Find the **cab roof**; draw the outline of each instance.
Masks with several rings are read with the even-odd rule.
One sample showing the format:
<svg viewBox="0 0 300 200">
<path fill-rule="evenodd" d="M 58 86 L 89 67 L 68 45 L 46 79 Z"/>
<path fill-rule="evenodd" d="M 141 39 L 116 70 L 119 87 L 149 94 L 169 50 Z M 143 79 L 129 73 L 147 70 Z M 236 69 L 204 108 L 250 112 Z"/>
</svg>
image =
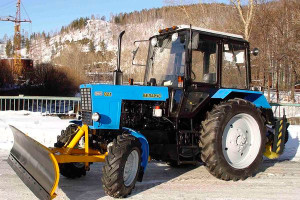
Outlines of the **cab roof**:
<svg viewBox="0 0 300 200">
<path fill-rule="evenodd" d="M 228 38 L 235 40 L 237 40 L 246 42 L 248 41 L 244 40 L 243 36 L 241 35 L 229 33 L 217 31 L 203 28 L 192 26 L 192 30 L 196 30 L 202 32 L 203 34 L 215 36 L 225 38 L 227 39 Z M 173 30 L 176 31 L 182 30 L 186 30 L 190 29 L 190 25 L 179 25 L 177 26 L 173 26 Z M 169 28 L 169 30 L 172 30 L 172 28 Z"/>
<path fill-rule="evenodd" d="M 241 35 L 229 33 L 217 31 L 212 30 L 203 28 L 197 27 L 192 26 L 193 31 L 194 30 L 198 30 L 202 32 L 210 33 L 224 36 L 236 38 L 241 39 L 243 39 L 243 36 Z M 185 29 L 189 29 L 190 27 L 190 25 L 179 25 L 177 30 Z"/>
</svg>

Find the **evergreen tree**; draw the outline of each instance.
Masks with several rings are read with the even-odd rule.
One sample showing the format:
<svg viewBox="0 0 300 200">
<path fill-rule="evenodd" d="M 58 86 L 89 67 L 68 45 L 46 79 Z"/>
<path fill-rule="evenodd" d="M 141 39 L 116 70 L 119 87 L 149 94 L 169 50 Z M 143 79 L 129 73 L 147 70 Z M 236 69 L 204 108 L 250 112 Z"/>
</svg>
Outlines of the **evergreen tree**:
<svg viewBox="0 0 300 200">
<path fill-rule="evenodd" d="M 25 45 L 27 54 L 29 54 L 30 50 L 30 41 L 27 37 L 25 43 Z"/>
<path fill-rule="evenodd" d="M 22 49 L 25 45 L 26 39 L 25 41 L 25 36 L 23 34 L 21 37 L 21 47 Z"/>
<path fill-rule="evenodd" d="M 95 46 L 93 40 L 91 40 L 89 44 L 89 51 L 91 52 L 95 52 Z"/>
<path fill-rule="evenodd" d="M 13 46 L 11 41 L 10 38 L 6 44 L 6 53 L 7 57 L 12 57 L 13 53 Z"/>
<path fill-rule="evenodd" d="M 3 41 L 3 42 L 7 42 L 8 38 L 7 34 L 4 34 Z"/>
</svg>

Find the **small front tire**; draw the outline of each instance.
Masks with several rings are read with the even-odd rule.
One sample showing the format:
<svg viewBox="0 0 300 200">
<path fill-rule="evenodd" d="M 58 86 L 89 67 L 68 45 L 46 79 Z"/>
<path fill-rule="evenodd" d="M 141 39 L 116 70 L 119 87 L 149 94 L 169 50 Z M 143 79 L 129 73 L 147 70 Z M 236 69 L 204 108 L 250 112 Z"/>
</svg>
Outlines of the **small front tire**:
<svg viewBox="0 0 300 200">
<path fill-rule="evenodd" d="M 59 167 L 61 175 L 62 175 L 65 177 L 73 179 L 78 178 L 79 178 L 86 175 L 86 171 L 85 164 L 83 163 L 59 163 Z M 66 128 L 67 129 L 62 131 L 60 136 L 58 136 L 57 141 L 58 142 L 54 144 L 54 147 L 61 148 L 69 141 L 74 137 L 79 126 L 75 124 L 71 124 Z"/>
<path fill-rule="evenodd" d="M 139 173 L 141 169 L 141 144 L 138 139 L 133 136 L 129 135 L 119 135 L 108 147 L 108 154 L 105 159 L 105 164 L 102 169 L 103 173 L 102 178 L 102 182 L 105 193 L 110 196 L 116 198 L 123 198 L 128 196 L 132 191 L 138 178 Z"/>
</svg>

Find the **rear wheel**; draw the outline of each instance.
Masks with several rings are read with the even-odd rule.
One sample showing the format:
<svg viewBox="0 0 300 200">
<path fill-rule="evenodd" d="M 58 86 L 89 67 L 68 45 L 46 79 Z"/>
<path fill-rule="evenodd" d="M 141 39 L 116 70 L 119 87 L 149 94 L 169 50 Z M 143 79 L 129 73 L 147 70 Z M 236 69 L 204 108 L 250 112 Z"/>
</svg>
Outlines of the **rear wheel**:
<svg viewBox="0 0 300 200">
<path fill-rule="evenodd" d="M 248 177 L 253 176 L 260 166 L 263 156 L 263 152 L 265 148 L 265 131 L 264 121 L 259 110 L 251 103 L 242 99 L 233 99 L 216 106 L 208 113 L 207 118 L 202 124 L 202 128 L 200 142 L 200 146 L 202 150 L 201 158 L 205 164 L 210 173 L 219 178 L 225 180 L 234 180 L 245 179 Z"/>
<path fill-rule="evenodd" d="M 76 178 L 80 178 L 81 176 L 86 175 L 85 163 L 60 163 L 59 165 L 60 173 L 64 176 L 68 178 L 72 178 L 72 179 Z M 57 141 L 58 142 L 54 144 L 54 147 L 60 148 L 62 147 L 75 136 L 78 125 L 74 124 L 72 124 L 65 128 L 67 129 L 62 131 L 60 136 L 58 136 Z"/>
<path fill-rule="evenodd" d="M 123 198 L 131 194 L 137 180 L 141 167 L 141 144 L 138 139 L 130 135 L 119 135 L 113 142 L 108 145 L 108 154 L 105 159 L 105 164 L 102 169 L 103 173 L 102 178 L 103 187 L 106 194 L 115 198 Z"/>
</svg>

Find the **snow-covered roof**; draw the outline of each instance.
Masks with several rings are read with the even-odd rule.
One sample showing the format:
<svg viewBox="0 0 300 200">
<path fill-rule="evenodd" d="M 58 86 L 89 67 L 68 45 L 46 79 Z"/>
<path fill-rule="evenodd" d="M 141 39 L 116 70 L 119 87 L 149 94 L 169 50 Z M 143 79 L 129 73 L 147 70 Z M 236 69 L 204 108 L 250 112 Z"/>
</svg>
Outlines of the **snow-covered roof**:
<svg viewBox="0 0 300 200">
<path fill-rule="evenodd" d="M 212 30 L 203 28 L 197 27 L 192 26 L 192 29 L 197 30 L 204 32 L 216 34 L 221 35 L 232 37 L 236 38 L 243 39 L 243 37 L 244 36 L 240 35 L 229 33 L 217 31 Z M 176 27 L 178 27 L 178 29 L 189 29 L 190 27 L 190 25 L 180 25 Z"/>
</svg>

